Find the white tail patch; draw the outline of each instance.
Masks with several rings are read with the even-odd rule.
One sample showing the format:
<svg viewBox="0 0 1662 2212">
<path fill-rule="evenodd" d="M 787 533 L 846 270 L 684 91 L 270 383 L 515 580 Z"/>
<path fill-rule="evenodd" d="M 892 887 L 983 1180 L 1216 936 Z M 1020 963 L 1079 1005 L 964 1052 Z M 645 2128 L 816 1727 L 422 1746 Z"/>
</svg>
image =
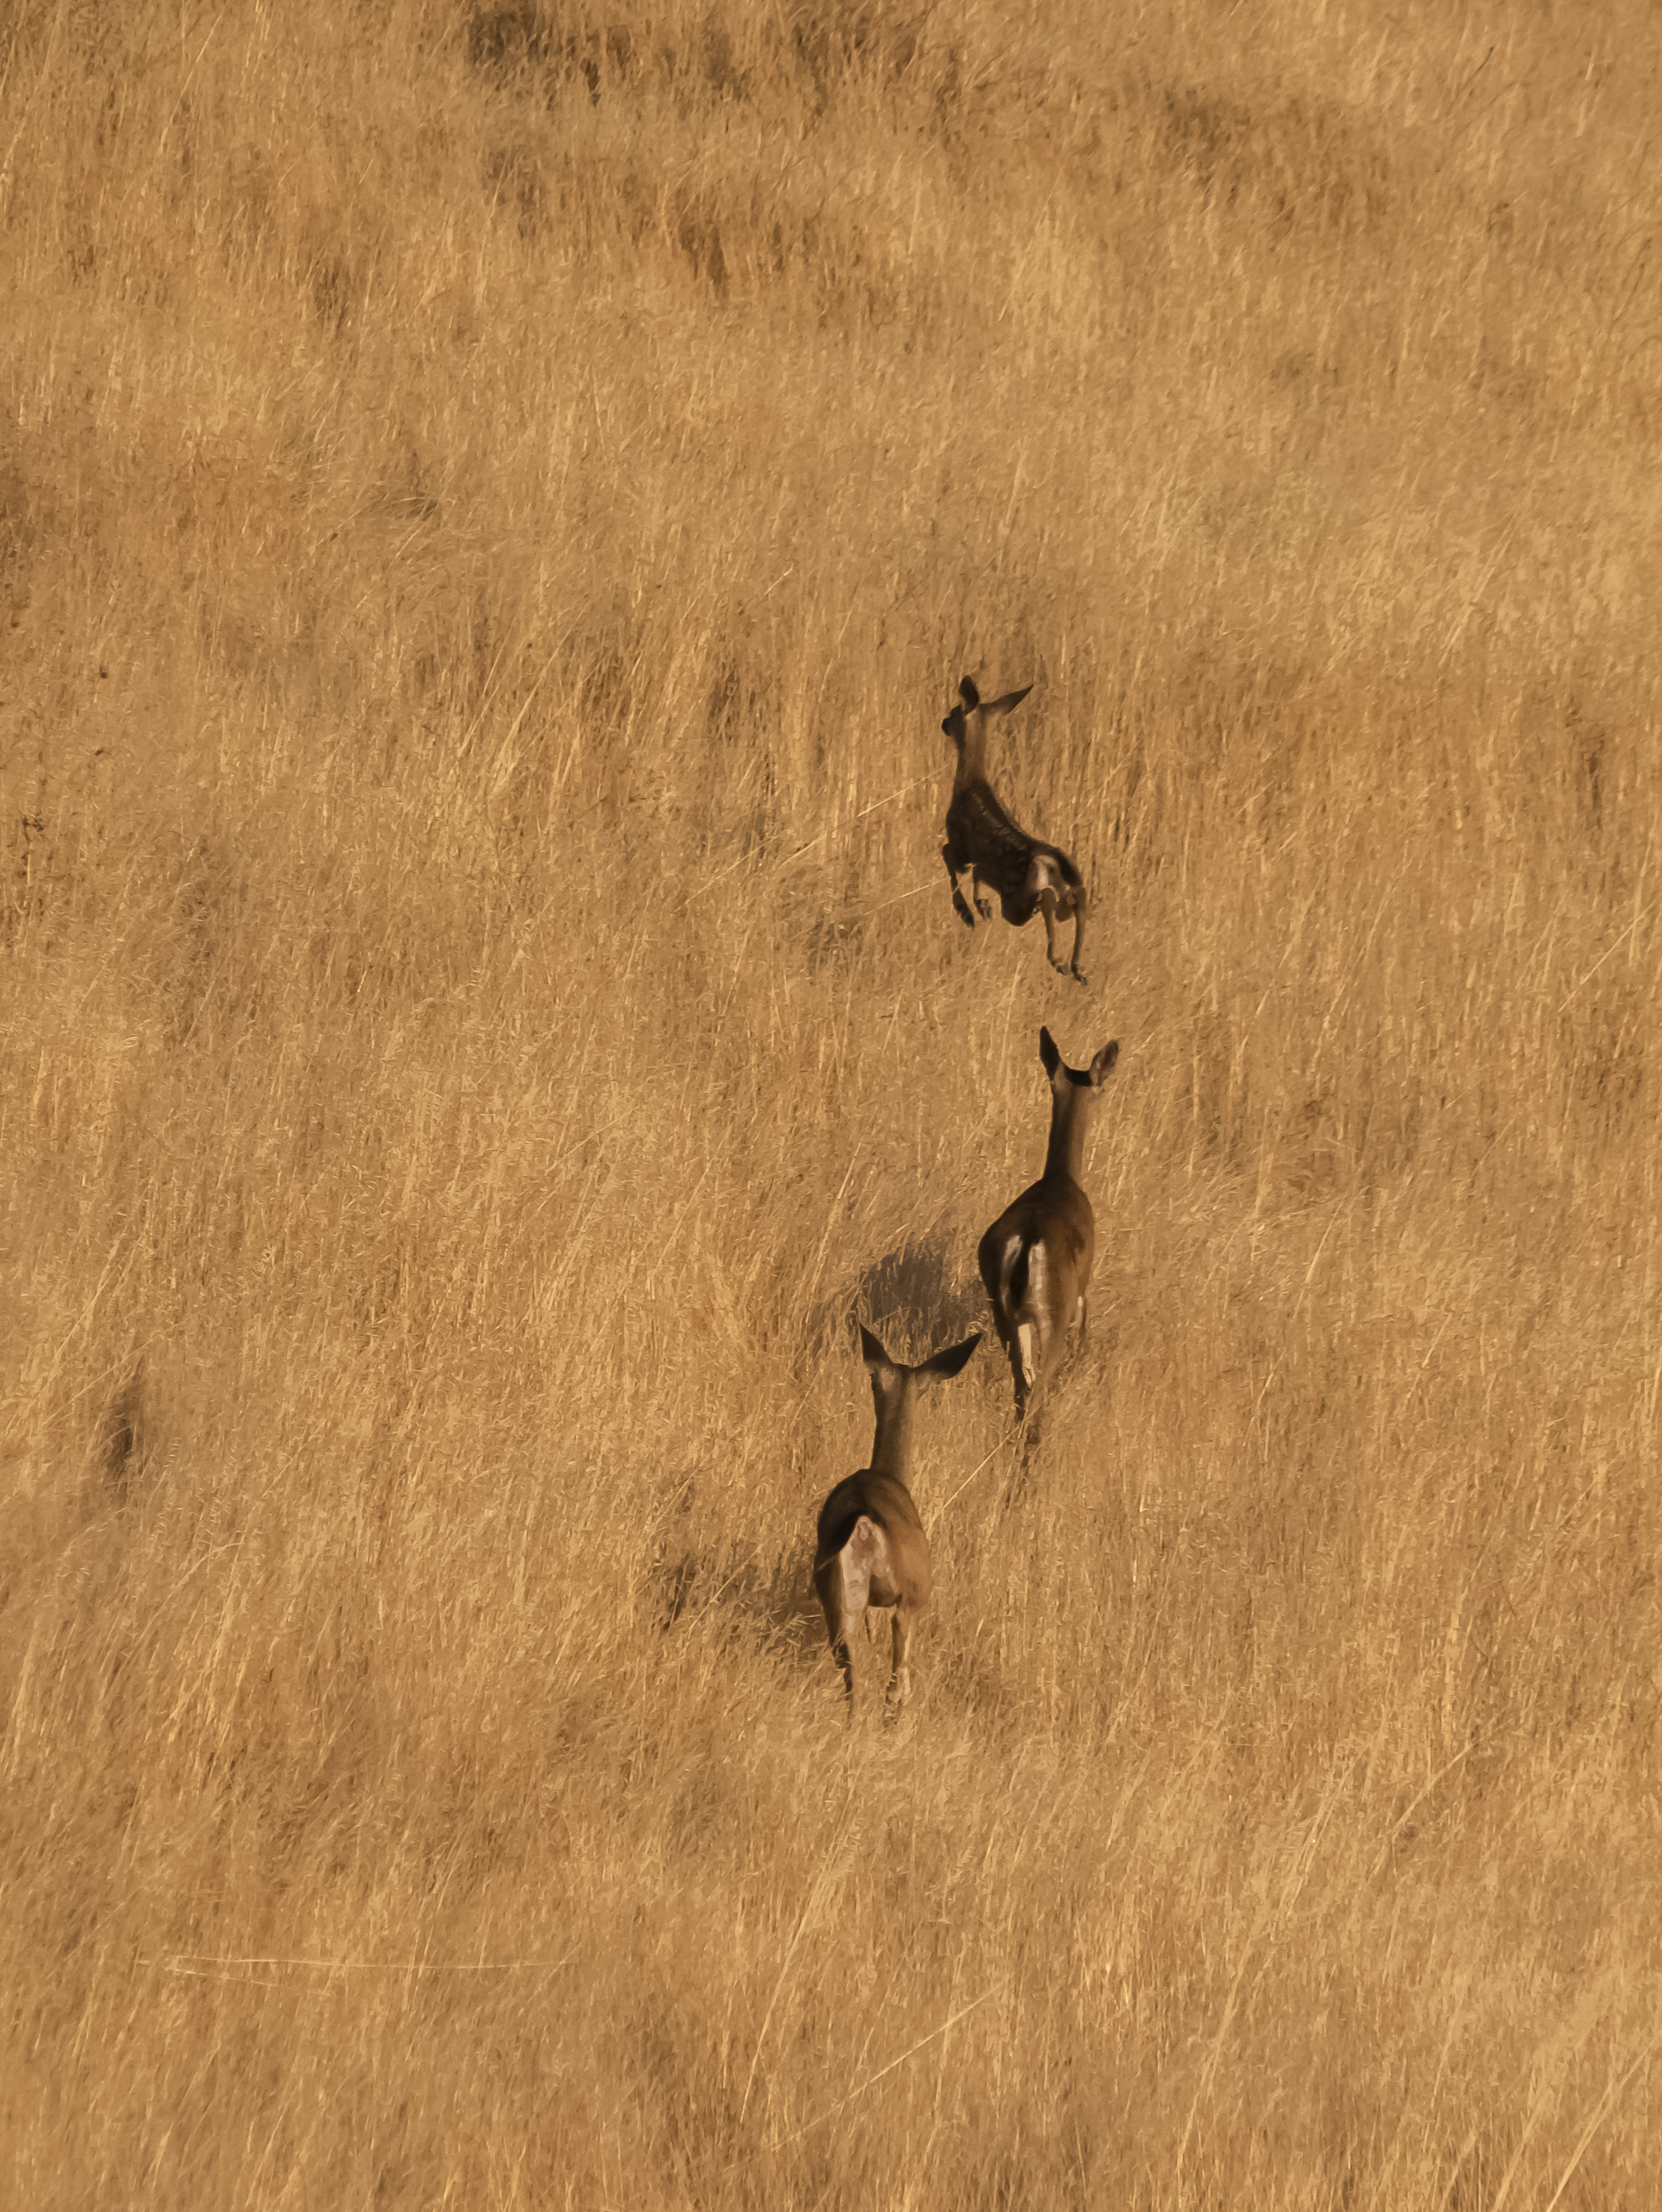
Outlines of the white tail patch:
<svg viewBox="0 0 1662 2212">
<path fill-rule="evenodd" d="M 1015 1334 L 1025 1380 L 1029 1389 L 1037 1387 L 1043 1359 L 1044 1321 L 1046 1314 L 1047 1256 L 1044 1243 L 1036 1241 L 1026 1247 L 1026 1283 Z"/>
<path fill-rule="evenodd" d="M 1025 1382 L 1030 1390 L 1036 1386 L 1040 1370 L 1038 1328 L 1032 1322 L 1024 1322 L 1017 1326 L 1016 1337 Z"/>
<path fill-rule="evenodd" d="M 843 1553 L 844 1583 L 856 1609 L 869 1604 L 874 1590 L 892 1590 L 892 1577 L 889 1538 L 882 1524 L 864 1515 L 858 1520 Z M 880 1603 L 892 1602 L 892 1595 L 878 1599 Z"/>
</svg>

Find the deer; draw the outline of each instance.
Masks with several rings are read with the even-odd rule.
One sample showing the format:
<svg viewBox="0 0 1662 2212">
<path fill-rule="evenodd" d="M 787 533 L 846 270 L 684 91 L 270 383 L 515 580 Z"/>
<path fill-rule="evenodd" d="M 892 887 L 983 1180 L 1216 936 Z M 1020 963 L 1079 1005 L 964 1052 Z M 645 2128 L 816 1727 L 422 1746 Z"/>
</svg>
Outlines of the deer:
<svg viewBox="0 0 1662 2212">
<path fill-rule="evenodd" d="M 976 908 L 985 921 L 994 915 L 983 890 L 996 892 L 1005 921 L 1023 927 L 1037 909 L 1044 915 L 1049 961 L 1053 968 L 1083 984 L 1087 981 L 1080 965 L 1087 910 L 1087 890 L 1080 871 L 1066 852 L 1023 830 L 996 796 L 985 775 L 985 756 L 989 721 L 1006 716 L 1030 694 L 1032 684 L 983 704 L 974 682 L 966 675 L 959 684 L 960 699 L 941 725 L 957 749 L 958 758 L 941 851 L 951 882 L 954 911 L 972 929 L 976 921 L 960 887 L 959 878 L 970 872 Z M 1056 923 L 1071 916 L 1075 925 L 1070 962 L 1057 957 Z"/>
<path fill-rule="evenodd" d="M 1117 1039 L 1105 1044 L 1084 1071 L 1067 1066 L 1047 1028 L 1040 1028 L 1039 1054 L 1051 1092 L 1050 1125 L 1044 1173 L 994 1221 L 979 1242 L 977 1263 L 1013 1373 L 1017 1420 L 1025 1429 L 1033 1401 L 1061 1360 L 1070 1327 L 1077 1321 L 1082 1342 L 1088 1340 L 1088 1296 L 1094 1249 L 1094 1218 L 1091 1203 L 1079 1179 L 1085 1138 L 1119 1049 Z"/>
<path fill-rule="evenodd" d="M 843 1677 L 851 1720 L 855 1701 L 849 1635 L 869 1606 L 892 1607 L 892 1662 L 886 1701 L 892 1712 L 904 1704 L 910 1692 L 910 1654 L 913 1628 L 930 1601 L 933 1587 L 929 1544 L 910 1489 L 913 1414 L 920 1386 L 959 1374 L 981 1340 L 982 1331 L 911 1367 L 892 1360 L 878 1338 L 861 1324 L 860 1333 L 863 1361 L 871 1381 L 875 1415 L 875 1431 L 869 1466 L 837 1483 L 819 1509 L 813 1580 L 825 1617 L 832 1652 Z"/>
</svg>

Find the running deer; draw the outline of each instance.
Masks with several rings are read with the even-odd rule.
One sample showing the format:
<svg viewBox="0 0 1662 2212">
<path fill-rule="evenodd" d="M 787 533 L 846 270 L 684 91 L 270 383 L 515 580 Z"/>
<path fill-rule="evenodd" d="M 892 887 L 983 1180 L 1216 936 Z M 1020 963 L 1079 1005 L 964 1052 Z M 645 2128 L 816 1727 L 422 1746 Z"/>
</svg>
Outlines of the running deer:
<svg viewBox="0 0 1662 2212">
<path fill-rule="evenodd" d="M 975 921 L 960 888 L 959 877 L 970 871 L 976 908 L 986 921 L 994 914 L 983 889 L 997 893 L 1005 921 L 1025 927 L 1037 908 L 1044 915 L 1050 964 L 1085 983 L 1080 961 L 1087 911 L 1086 885 L 1074 861 L 1057 847 L 1032 836 L 1021 829 L 992 791 L 984 766 L 989 720 L 1008 715 L 1030 692 L 1031 685 L 983 705 L 973 680 L 965 675 L 959 685 L 961 704 L 954 706 L 941 726 L 957 748 L 958 758 L 942 853 L 952 884 L 954 911 L 972 929 Z M 1056 925 L 1071 915 L 1075 923 L 1071 961 L 1066 963 L 1057 956 Z"/>
<path fill-rule="evenodd" d="M 922 1383 L 958 1375 L 981 1340 L 981 1332 L 910 1368 L 891 1360 L 877 1336 L 861 1326 L 863 1359 L 870 1378 L 876 1415 L 870 1466 L 837 1483 L 819 1511 L 813 1582 L 824 1611 L 834 1656 L 843 1674 L 852 1715 L 854 1687 L 849 1636 L 868 1606 L 893 1607 L 892 1669 L 887 1698 L 898 1708 L 910 1693 L 909 1656 L 913 1626 L 931 1601 L 932 1577 L 928 1542 L 909 1488 L 912 1422 L 917 1390 Z"/>
<path fill-rule="evenodd" d="M 1069 1327 L 1077 1318 L 1082 1340 L 1088 1334 L 1087 1304 L 1094 1244 L 1093 1210 L 1079 1179 L 1085 1136 L 1119 1050 L 1117 1040 L 1105 1045 L 1086 1071 L 1076 1071 L 1064 1064 L 1047 1028 L 1041 1028 L 1038 1050 L 1051 1091 L 1050 1127 L 1044 1174 L 1007 1208 L 981 1238 L 977 1255 L 978 1270 L 991 1301 L 997 1332 L 1011 1362 L 1018 1420 L 1025 1422 L 1032 1400 L 1060 1361 Z"/>
</svg>

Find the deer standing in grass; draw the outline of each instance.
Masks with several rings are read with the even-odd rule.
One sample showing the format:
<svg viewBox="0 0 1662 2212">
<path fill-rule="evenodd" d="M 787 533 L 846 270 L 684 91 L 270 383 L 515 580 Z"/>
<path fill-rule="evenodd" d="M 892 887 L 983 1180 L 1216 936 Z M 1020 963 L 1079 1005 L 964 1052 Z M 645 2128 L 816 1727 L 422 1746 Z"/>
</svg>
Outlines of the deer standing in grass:
<svg viewBox="0 0 1662 2212">
<path fill-rule="evenodd" d="M 994 914 L 983 888 L 997 893 L 1005 921 L 1023 927 L 1038 909 L 1044 918 L 1048 958 L 1054 968 L 1085 983 L 1080 961 L 1087 909 L 1086 887 L 1075 863 L 1061 849 L 1024 831 L 997 798 L 988 781 L 984 766 L 989 721 L 1008 714 L 1030 692 L 1031 685 L 983 705 L 972 679 L 965 676 L 959 685 L 960 700 L 941 726 L 957 747 L 958 759 L 942 851 L 951 882 L 954 910 L 971 929 L 975 920 L 959 887 L 959 877 L 969 871 L 976 908 L 986 921 Z M 1056 925 L 1071 915 L 1075 925 L 1070 963 L 1057 957 Z"/>
<path fill-rule="evenodd" d="M 877 1336 L 861 1326 L 861 1354 L 871 1381 L 875 1412 L 875 1433 L 869 1467 L 837 1483 L 819 1511 L 813 1582 L 825 1613 L 834 1657 L 843 1672 L 851 1716 L 854 1690 L 849 1636 L 868 1606 L 892 1607 L 892 1669 L 887 1698 L 897 1709 L 910 1692 L 909 1658 L 913 1626 L 931 1601 L 932 1575 L 928 1542 L 909 1488 L 913 1413 L 920 1384 L 959 1374 L 980 1341 L 981 1333 L 910 1368 L 891 1360 Z"/>
<path fill-rule="evenodd" d="M 992 1305 L 996 1329 L 1011 1363 L 1018 1420 L 1026 1423 L 1032 1400 L 1060 1362 L 1069 1327 L 1078 1319 L 1082 1340 L 1088 1334 L 1087 1304 L 1094 1246 L 1094 1212 L 1079 1179 L 1085 1137 L 1118 1051 L 1117 1040 L 1105 1045 L 1084 1072 L 1068 1067 L 1046 1028 L 1040 1029 L 1039 1054 L 1051 1091 L 1050 1127 L 1044 1174 L 1007 1208 L 980 1239 L 977 1263 Z"/>
</svg>

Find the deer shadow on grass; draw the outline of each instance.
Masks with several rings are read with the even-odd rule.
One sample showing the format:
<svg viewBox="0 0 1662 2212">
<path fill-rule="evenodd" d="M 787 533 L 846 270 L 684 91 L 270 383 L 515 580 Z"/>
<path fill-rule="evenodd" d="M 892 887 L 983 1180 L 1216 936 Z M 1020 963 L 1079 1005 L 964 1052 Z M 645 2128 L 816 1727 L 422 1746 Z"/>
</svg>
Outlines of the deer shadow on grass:
<svg viewBox="0 0 1662 2212">
<path fill-rule="evenodd" d="M 95 1443 L 95 1458 L 104 1483 L 117 1503 L 125 1504 L 143 1489 L 151 1468 L 155 1451 L 155 1422 L 149 1402 L 143 1359 L 139 1360 L 107 1405 Z"/>
<path fill-rule="evenodd" d="M 700 1545 L 691 1534 L 666 1541 L 648 1575 L 648 1598 L 653 1626 L 665 1637 L 700 1628 L 720 1645 L 751 1653 L 772 1651 L 788 1660 L 792 1672 L 806 1675 L 824 1664 L 825 1626 L 811 1577 L 813 1564 L 812 1528 L 807 1526 L 800 1540 L 789 1541 L 771 1559 L 744 1555 L 730 1544 Z"/>
<path fill-rule="evenodd" d="M 697 1620 L 715 1627 L 720 1641 L 807 1648 L 809 1630 L 823 1631 L 810 1578 L 811 1547 L 807 1540 L 788 1542 L 772 1559 L 746 1546 L 742 1531 L 734 1534 L 728 1511 L 711 1513 L 707 1491 L 701 1507 L 699 1476 L 690 1470 L 665 1496 L 650 1541 L 651 1556 L 643 1591 L 649 1624 L 666 1635 Z"/>
<path fill-rule="evenodd" d="M 943 1224 L 919 1236 L 909 1237 L 861 1270 L 852 1283 L 819 1300 L 810 1313 L 805 1334 L 805 1352 L 812 1360 L 822 1359 L 831 1344 L 848 1340 L 861 1322 L 887 1341 L 928 1348 L 965 1334 L 985 1321 L 985 1309 L 980 1287 L 967 1269 L 971 1250 L 968 1242 Z"/>
</svg>

